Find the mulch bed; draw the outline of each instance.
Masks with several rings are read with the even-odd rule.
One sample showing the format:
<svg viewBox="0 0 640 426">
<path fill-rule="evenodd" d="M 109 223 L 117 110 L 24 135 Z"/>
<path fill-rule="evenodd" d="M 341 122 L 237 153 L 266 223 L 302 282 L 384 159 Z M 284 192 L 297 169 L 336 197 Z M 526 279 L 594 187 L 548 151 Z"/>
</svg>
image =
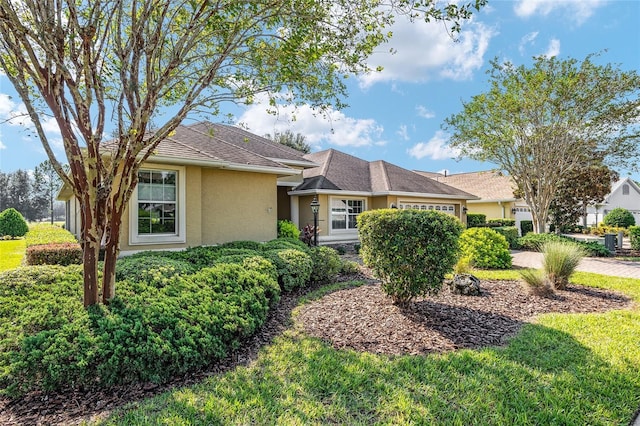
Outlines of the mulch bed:
<svg viewBox="0 0 640 426">
<path fill-rule="evenodd" d="M 524 322 L 534 321 L 535 316 L 547 312 L 598 312 L 629 307 L 632 303 L 623 296 L 605 291 L 570 285 L 567 291 L 557 292 L 553 299 L 528 296 L 516 282 L 482 281 L 482 296 L 466 296 L 452 295 L 446 288 L 439 296 L 420 299 L 405 308 L 396 307 L 381 291 L 379 284 L 368 275 L 357 275 L 341 279 L 364 279 L 368 283 L 360 287 L 337 291 L 303 306 L 297 319 L 309 335 L 316 336 L 337 347 L 384 354 L 421 354 L 503 344 L 506 338 L 517 332 Z M 178 378 L 164 385 L 140 384 L 102 389 L 74 389 L 48 394 L 36 391 L 14 400 L 0 397 L 0 425 L 71 425 L 107 417 L 111 411 L 128 403 L 150 397 L 173 388 L 191 385 L 211 376 L 245 365 L 256 358 L 259 350 L 292 325 L 291 314 L 303 292 L 283 295 L 277 307 L 273 309 L 263 328 L 237 351 L 227 358 L 202 371 Z"/>
</svg>

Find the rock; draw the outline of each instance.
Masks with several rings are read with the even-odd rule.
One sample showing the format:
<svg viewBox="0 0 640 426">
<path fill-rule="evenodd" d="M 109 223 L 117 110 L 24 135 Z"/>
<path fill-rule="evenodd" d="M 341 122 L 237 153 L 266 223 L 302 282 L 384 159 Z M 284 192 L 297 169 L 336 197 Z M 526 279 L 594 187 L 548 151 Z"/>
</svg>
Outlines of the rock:
<svg viewBox="0 0 640 426">
<path fill-rule="evenodd" d="M 470 274 L 459 274 L 454 276 L 453 280 L 449 281 L 449 285 L 452 293 L 455 294 L 477 296 L 481 294 L 480 289 L 480 280 L 476 277 Z"/>
</svg>

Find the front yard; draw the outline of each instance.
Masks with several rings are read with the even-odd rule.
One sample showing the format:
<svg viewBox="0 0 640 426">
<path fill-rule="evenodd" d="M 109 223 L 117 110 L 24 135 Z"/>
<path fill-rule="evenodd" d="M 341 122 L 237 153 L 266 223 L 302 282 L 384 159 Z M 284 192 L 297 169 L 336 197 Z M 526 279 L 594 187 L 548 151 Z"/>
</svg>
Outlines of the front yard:
<svg viewBox="0 0 640 426">
<path fill-rule="evenodd" d="M 0 272 L 16 268 L 20 266 L 24 257 L 26 248 L 26 244 L 24 239 L 16 239 L 14 240 L 0 240 Z"/>
</svg>

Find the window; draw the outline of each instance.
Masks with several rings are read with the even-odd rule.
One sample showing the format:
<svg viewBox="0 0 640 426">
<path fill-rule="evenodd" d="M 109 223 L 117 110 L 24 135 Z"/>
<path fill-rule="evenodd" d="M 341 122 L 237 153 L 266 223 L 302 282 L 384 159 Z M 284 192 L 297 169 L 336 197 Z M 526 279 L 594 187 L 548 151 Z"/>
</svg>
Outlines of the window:
<svg viewBox="0 0 640 426">
<path fill-rule="evenodd" d="M 408 209 L 429 210 L 433 210 L 443 212 L 451 215 L 455 215 L 455 206 L 450 204 L 444 205 L 436 205 L 423 203 L 417 204 L 409 204 L 405 201 L 399 201 L 399 209 Z"/>
<path fill-rule="evenodd" d="M 331 226 L 332 230 L 353 230 L 357 229 L 356 217 L 364 211 L 364 200 L 360 199 L 339 199 L 331 198 Z"/>
<path fill-rule="evenodd" d="M 138 170 L 138 184 L 132 198 L 130 218 L 130 244 L 177 243 L 185 242 L 185 233 L 186 229 L 185 218 L 184 168 L 169 169 L 149 168 Z"/>
<path fill-rule="evenodd" d="M 628 184 L 624 184 L 622 187 L 622 191 L 623 195 L 629 195 L 629 186 Z"/>
</svg>

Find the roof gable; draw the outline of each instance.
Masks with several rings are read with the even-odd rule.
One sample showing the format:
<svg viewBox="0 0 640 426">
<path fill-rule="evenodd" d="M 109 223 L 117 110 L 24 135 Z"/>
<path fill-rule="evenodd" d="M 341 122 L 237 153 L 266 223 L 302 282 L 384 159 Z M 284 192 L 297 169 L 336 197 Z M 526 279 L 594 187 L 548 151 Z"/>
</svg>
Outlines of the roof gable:
<svg viewBox="0 0 640 426">
<path fill-rule="evenodd" d="M 389 193 L 406 194 L 412 193 L 423 196 L 443 196 L 467 199 L 476 198 L 469 193 L 413 172 L 382 160 L 370 162 L 334 149 L 323 151 L 305 155 L 305 158 L 321 165 L 303 172 L 304 182 L 295 189 L 295 191 L 316 191 L 320 190 L 371 193 L 372 195 Z"/>
<path fill-rule="evenodd" d="M 483 200 L 500 201 L 512 201 L 516 200 L 514 193 L 516 186 L 511 176 L 495 171 L 483 171 L 466 173 L 454 174 L 446 176 L 438 173 L 416 171 L 415 173 L 430 177 L 438 181 L 472 194 Z"/>
</svg>

